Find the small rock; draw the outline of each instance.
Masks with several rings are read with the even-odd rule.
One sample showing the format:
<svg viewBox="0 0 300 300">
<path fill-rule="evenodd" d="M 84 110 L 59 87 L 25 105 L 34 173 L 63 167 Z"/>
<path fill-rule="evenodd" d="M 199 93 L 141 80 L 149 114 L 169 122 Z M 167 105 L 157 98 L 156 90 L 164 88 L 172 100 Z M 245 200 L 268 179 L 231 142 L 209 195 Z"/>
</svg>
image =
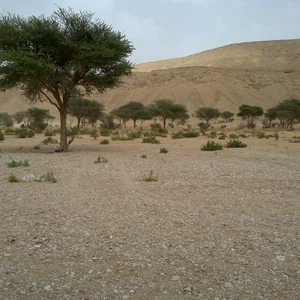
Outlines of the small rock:
<svg viewBox="0 0 300 300">
<path fill-rule="evenodd" d="M 225 284 L 225 288 L 229 288 L 228 289 L 232 288 L 232 284 L 228 282 L 226 283 Z"/>
<path fill-rule="evenodd" d="M 276 259 L 280 261 L 285 261 L 285 257 L 280 255 L 279 255 L 275 257 L 277 258 Z"/>
<path fill-rule="evenodd" d="M 109 268 L 107 268 L 106 272 L 109 273 L 111 273 L 113 271 Z"/>
<path fill-rule="evenodd" d="M 190 287 L 186 287 L 188 288 L 184 288 L 184 291 L 187 292 L 192 292 L 192 288 Z"/>
<path fill-rule="evenodd" d="M 52 286 L 50 285 L 48 285 L 44 287 L 44 290 L 49 292 L 52 291 L 53 291 Z"/>
<path fill-rule="evenodd" d="M 18 293 L 21 295 L 26 295 L 27 294 L 26 291 L 22 290 Z"/>
</svg>

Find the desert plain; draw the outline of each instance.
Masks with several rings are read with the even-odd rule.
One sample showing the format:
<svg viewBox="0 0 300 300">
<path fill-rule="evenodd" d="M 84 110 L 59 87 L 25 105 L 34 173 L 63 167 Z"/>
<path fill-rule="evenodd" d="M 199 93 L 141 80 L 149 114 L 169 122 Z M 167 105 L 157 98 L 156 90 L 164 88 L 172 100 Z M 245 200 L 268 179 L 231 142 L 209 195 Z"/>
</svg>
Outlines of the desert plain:
<svg viewBox="0 0 300 300">
<path fill-rule="evenodd" d="M 144 144 L 140 138 L 133 141 L 112 141 L 107 145 L 100 145 L 99 141 L 85 135 L 75 139 L 67 153 L 53 153 L 53 145 L 42 145 L 36 150 L 32 149 L 45 138 L 41 134 L 29 139 L 19 139 L 14 136 L 7 136 L 0 144 L 0 202 L 1 207 L 0 230 L 0 299 L 220 299 L 299 299 L 300 289 L 300 155 L 300 144 L 288 141 L 299 132 L 279 131 L 279 139 L 260 139 L 247 133 L 248 138 L 241 138 L 249 147 L 208 152 L 199 150 L 209 139 L 205 136 L 187 139 L 158 138 L 162 144 Z M 51 170 L 58 182 L 7 182 L 11 172 L 19 179 L 28 174 L 42 175 Z M 12 159 L 19 161 L 29 160 L 29 167 L 8 168 L 7 163 Z M 144 181 L 151 171 L 158 181 Z M 107 158 L 107 163 L 94 163 L 98 156 Z M 168 148 L 168 153 L 159 153 L 162 147 Z M 224 145 L 228 140 L 221 141 L 214 139 Z"/>
</svg>

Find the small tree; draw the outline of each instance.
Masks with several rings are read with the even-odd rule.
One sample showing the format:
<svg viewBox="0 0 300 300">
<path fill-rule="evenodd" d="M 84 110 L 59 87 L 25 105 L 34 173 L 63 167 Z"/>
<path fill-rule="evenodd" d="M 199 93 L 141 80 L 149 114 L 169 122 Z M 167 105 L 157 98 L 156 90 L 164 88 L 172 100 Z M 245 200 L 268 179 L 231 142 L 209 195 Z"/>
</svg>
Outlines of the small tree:
<svg viewBox="0 0 300 300">
<path fill-rule="evenodd" d="M 196 111 L 196 117 L 200 119 L 200 120 L 203 119 L 209 124 L 211 120 L 216 118 L 220 117 L 221 114 L 219 110 L 211 107 L 202 107 Z"/>
<path fill-rule="evenodd" d="M 31 108 L 29 108 L 26 113 L 28 120 L 28 127 L 33 130 L 37 132 L 42 132 L 48 125 L 48 120 L 53 118 L 50 114 L 48 109 L 42 109 L 35 107 Z"/>
<path fill-rule="evenodd" d="M 247 124 L 247 128 L 254 128 L 255 126 L 255 121 L 258 117 L 263 115 L 263 109 L 260 107 L 256 106 L 244 105 L 246 104 L 239 106 L 239 112 L 237 115 L 237 116 L 242 117 L 243 120 L 246 120 Z"/>
<path fill-rule="evenodd" d="M 289 130 L 294 130 L 293 125 L 296 119 L 300 120 L 300 100 L 294 99 L 287 99 L 278 104 L 274 109 L 276 113 L 276 117 L 280 120 L 282 127 L 286 127 Z"/>
<path fill-rule="evenodd" d="M 221 113 L 221 117 L 226 121 L 224 122 L 230 122 L 230 120 L 234 115 L 235 114 L 229 111 L 225 111 Z"/>
<path fill-rule="evenodd" d="M 6 112 L 1 113 L 0 111 L 0 126 L 12 127 L 14 123 L 13 120 L 12 116 L 10 115 Z"/>
<path fill-rule="evenodd" d="M 28 124 L 27 119 L 28 121 L 28 116 L 27 111 L 21 111 L 14 113 L 12 116 L 15 122 L 15 123 L 19 124 L 23 122 L 24 122 L 25 126 L 26 125 Z"/>
<path fill-rule="evenodd" d="M 272 121 L 274 121 L 277 117 L 277 111 L 275 107 L 269 109 L 264 113 L 265 119 L 265 123 L 266 127 L 269 127 L 269 129 L 272 125 Z"/>
<path fill-rule="evenodd" d="M 0 90 L 4 91 L 18 86 L 31 102 L 42 101 L 47 101 L 56 107 L 60 114 L 61 133 L 60 138 L 60 151 L 66 151 L 72 140 L 67 141 L 67 128 L 66 117 L 70 98 L 80 96 L 89 95 L 96 91 L 101 93 L 120 84 L 124 75 L 130 75 L 133 66 L 127 59 L 134 49 L 130 41 L 128 41 L 122 33 L 113 31 L 109 26 L 99 20 L 93 20 L 93 14 L 86 12 L 75 13 L 72 9 L 67 10 L 60 8 L 49 17 L 43 15 L 38 17 L 32 16 L 27 18 L 10 14 L 0 16 Z"/>
<path fill-rule="evenodd" d="M 166 125 L 166 121 L 167 119 L 171 119 L 173 121 L 179 119 L 185 119 L 189 118 L 189 115 L 187 114 L 187 110 L 184 105 L 176 104 L 174 104 L 172 100 L 166 99 L 159 99 L 161 100 L 156 100 L 152 106 L 151 104 L 151 108 L 153 112 L 153 116 L 158 116 L 162 118 L 163 122 L 163 128 L 165 129 Z"/>
<path fill-rule="evenodd" d="M 79 98 L 71 98 L 69 101 L 69 107 L 68 105 L 67 113 L 77 118 L 77 132 L 79 129 L 81 120 L 84 118 L 88 119 L 90 123 L 93 123 L 100 119 L 103 115 L 104 105 L 100 103 L 95 100 L 91 100 Z"/>
</svg>

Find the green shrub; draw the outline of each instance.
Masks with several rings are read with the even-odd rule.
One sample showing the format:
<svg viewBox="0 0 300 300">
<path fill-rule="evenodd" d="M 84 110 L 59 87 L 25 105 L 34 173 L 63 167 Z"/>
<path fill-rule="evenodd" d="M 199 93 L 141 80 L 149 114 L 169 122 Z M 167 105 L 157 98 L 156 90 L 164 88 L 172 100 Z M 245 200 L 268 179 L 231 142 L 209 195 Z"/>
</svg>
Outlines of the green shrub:
<svg viewBox="0 0 300 300">
<path fill-rule="evenodd" d="M 158 176 L 154 174 L 153 170 L 152 170 L 148 173 L 150 174 L 143 174 L 142 176 L 142 180 L 146 182 L 157 181 L 158 181 Z"/>
<path fill-rule="evenodd" d="M 15 175 L 14 174 L 10 174 L 8 178 L 8 182 L 19 182 L 19 181 Z"/>
<path fill-rule="evenodd" d="M 183 133 L 183 137 L 188 138 L 194 138 L 199 137 L 200 133 L 199 135 L 199 132 L 188 130 L 188 131 Z"/>
<path fill-rule="evenodd" d="M 160 153 L 168 153 L 168 150 L 165 148 L 160 148 Z"/>
<path fill-rule="evenodd" d="M 110 136 L 112 132 L 113 131 L 107 128 L 100 128 L 100 135 L 103 136 Z"/>
<path fill-rule="evenodd" d="M 109 144 L 109 140 L 108 139 L 104 139 L 100 141 L 101 146 L 102 145 L 105 145 Z"/>
<path fill-rule="evenodd" d="M 228 141 L 226 145 L 227 148 L 243 148 L 247 147 L 247 144 L 243 143 L 239 140 L 235 139 Z"/>
<path fill-rule="evenodd" d="M 96 161 L 93 162 L 95 163 L 106 163 L 109 161 L 104 157 L 102 157 L 99 155 L 96 160 Z"/>
<path fill-rule="evenodd" d="M 246 138 L 247 138 L 246 134 L 242 133 L 244 134 L 239 134 L 239 137 Z"/>
<path fill-rule="evenodd" d="M 276 141 L 278 141 L 279 137 L 278 131 L 276 129 L 276 131 L 273 135 Z"/>
<path fill-rule="evenodd" d="M 142 131 L 134 131 L 136 132 L 132 132 L 128 134 L 128 138 L 137 139 L 137 138 L 141 138 L 142 134 Z"/>
<path fill-rule="evenodd" d="M 147 156 L 148 155 L 145 154 L 141 155 L 141 158 L 147 158 Z"/>
<path fill-rule="evenodd" d="M 5 135 L 15 135 L 15 129 L 13 128 L 6 128 L 4 132 L 5 132 Z"/>
<path fill-rule="evenodd" d="M 12 161 L 7 163 L 7 166 L 10 168 L 14 168 L 22 166 L 26 167 L 30 166 L 29 165 L 28 159 L 24 160 L 24 162 L 20 161 L 16 161 L 10 157 Z"/>
<path fill-rule="evenodd" d="M 148 136 L 150 137 L 144 137 L 143 139 L 143 143 L 159 144 L 160 144 L 160 141 L 155 138 L 157 137 L 153 136 Z"/>
<path fill-rule="evenodd" d="M 40 145 L 36 145 L 32 148 L 35 150 L 39 150 L 40 149 Z"/>
<path fill-rule="evenodd" d="M 219 140 L 225 140 L 227 136 L 225 133 L 221 133 L 219 137 Z"/>
<path fill-rule="evenodd" d="M 15 129 L 15 135 L 16 133 L 17 137 L 22 138 L 26 138 L 26 137 L 30 138 L 34 136 L 35 134 L 36 133 L 32 130 L 27 128 L 19 128 Z"/>
<path fill-rule="evenodd" d="M 234 134 L 230 134 L 229 137 L 231 139 L 238 139 L 238 135 Z"/>
<path fill-rule="evenodd" d="M 55 183 L 57 182 L 57 180 L 54 175 L 52 171 L 48 171 L 47 174 L 44 175 L 40 177 L 40 181 L 43 181 Z"/>
<path fill-rule="evenodd" d="M 54 144 L 58 143 L 56 139 L 53 139 L 52 137 L 48 137 L 41 142 L 46 145 L 50 144 Z"/>
<path fill-rule="evenodd" d="M 55 136 L 57 132 L 57 131 L 53 129 L 54 130 L 50 129 L 46 129 L 44 132 L 44 136 L 47 137 Z"/>
<path fill-rule="evenodd" d="M 183 139 L 184 137 L 183 133 L 184 132 L 180 131 L 176 133 L 173 133 L 172 135 L 172 139 Z"/>
<path fill-rule="evenodd" d="M 210 151 L 223 150 L 223 146 L 220 144 L 213 141 L 211 141 L 209 140 L 201 149 L 201 150 L 206 151 Z"/>
<path fill-rule="evenodd" d="M 91 128 L 85 127 L 80 127 L 77 133 L 81 135 L 92 134 L 92 132 L 96 130 L 97 131 L 95 128 L 91 130 Z"/>
<path fill-rule="evenodd" d="M 4 134 L 0 131 L 0 141 L 3 141 L 5 138 Z"/>
<path fill-rule="evenodd" d="M 122 136 L 124 135 L 120 136 L 119 134 L 115 135 L 112 135 L 112 141 L 125 141 L 134 140 L 134 138 L 126 136 Z"/>
<path fill-rule="evenodd" d="M 211 132 L 210 133 L 208 136 L 210 138 L 216 138 L 217 136 L 217 132 L 215 131 Z"/>
</svg>

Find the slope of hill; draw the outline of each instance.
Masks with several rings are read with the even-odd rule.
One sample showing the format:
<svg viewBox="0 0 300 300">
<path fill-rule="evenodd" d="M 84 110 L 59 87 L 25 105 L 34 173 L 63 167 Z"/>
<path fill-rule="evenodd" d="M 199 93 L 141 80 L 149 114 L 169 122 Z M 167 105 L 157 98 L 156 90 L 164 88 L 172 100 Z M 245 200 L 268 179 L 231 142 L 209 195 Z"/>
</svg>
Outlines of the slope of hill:
<svg viewBox="0 0 300 300">
<path fill-rule="evenodd" d="M 275 105 L 280 101 L 291 97 L 300 98 L 300 39 L 298 40 L 290 40 L 246 43 L 231 45 L 200 53 L 183 58 L 173 59 L 137 65 L 133 75 L 125 79 L 125 84 L 102 95 L 95 94 L 92 98 L 98 100 L 104 104 L 107 112 L 130 101 L 139 101 L 147 105 L 160 98 L 169 98 L 178 103 L 185 104 L 192 115 L 201 106 L 213 106 L 221 110 L 230 110 L 237 113 L 240 104 L 259 105 L 265 109 Z M 29 105 L 25 98 L 16 90 L 0 94 L 0 111 L 5 111 L 9 113 L 26 109 Z M 42 108 L 50 108 L 50 112 L 58 118 L 58 112 L 54 106 L 45 103 L 41 103 L 37 105 Z"/>
<path fill-rule="evenodd" d="M 140 64 L 136 66 L 136 71 L 141 72 L 149 72 L 153 70 L 175 68 L 182 67 L 201 66 L 220 68 L 249 69 L 252 70 L 260 69 L 275 70 L 300 70 L 300 39 L 294 40 L 287 40 L 243 43 L 230 45 L 206 51 L 185 57 L 172 59 Z"/>
</svg>

